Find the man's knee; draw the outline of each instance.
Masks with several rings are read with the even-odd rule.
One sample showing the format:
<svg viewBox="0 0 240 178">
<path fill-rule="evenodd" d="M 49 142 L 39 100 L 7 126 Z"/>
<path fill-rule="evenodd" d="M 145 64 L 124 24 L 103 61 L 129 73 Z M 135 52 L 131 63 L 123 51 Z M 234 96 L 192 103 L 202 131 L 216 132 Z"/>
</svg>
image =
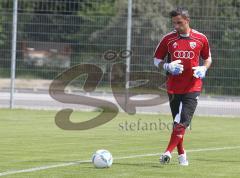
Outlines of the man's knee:
<svg viewBox="0 0 240 178">
<path fill-rule="evenodd" d="M 174 123 L 173 130 L 173 131 L 176 135 L 183 136 L 185 132 L 186 127 L 182 124 L 180 123 Z"/>
<path fill-rule="evenodd" d="M 190 114 L 185 112 L 182 112 L 181 114 L 181 118 L 180 122 L 183 126 L 184 125 L 185 128 L 189 127 L 190 124 L 193 116 L 193 113 Z"/>
</svg>

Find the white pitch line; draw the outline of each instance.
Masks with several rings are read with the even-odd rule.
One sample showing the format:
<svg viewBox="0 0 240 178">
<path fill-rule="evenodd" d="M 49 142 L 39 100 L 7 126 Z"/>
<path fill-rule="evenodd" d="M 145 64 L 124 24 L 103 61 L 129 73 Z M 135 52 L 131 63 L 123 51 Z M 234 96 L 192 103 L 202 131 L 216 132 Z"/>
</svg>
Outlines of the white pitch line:
<svg viewBox="0 0 240 178">
<path fill-rule="evenodd" d="M 26 169 L 20 170 L 16 170 L 8 171 L 0 173 L 0 176 L 13 175 L 11 174 L 25 173 L 38 171 L 43 170 L 55 168 L 64 167 L 75 165 L 83 163 L 88 163 L 91 161 L 89 160 L 84 160 L 82 161 L 78 161 L 66 163 L 59 164 L 53 165 L 49 165 L 37 167 Z"/>
<path fill-rule="evenodd" d="M 214 148 L 206 148 L 200 149 L 190 150 L 186 150 L 187 153 L 196 152 L 211 151 L 226 150 L 236 149 L 240 149 L 240 146 L 236 146 L 232 147 L 228 147 Z M 134 155 L 122 157 L 116 158 L 114 160 L 128 159 L 132 158 L 145 157 L 151 156 L 155 156 L 159 155 L 160 157 L 160 153 L 151 153 L 153 154 L 148 154 Z M 172 152 L 175 153 L 177 152 Z"/>
<path fill-rule="evenodd" d="M 17 170 L 8 171 L 0 173 L 0 178 L 1 176 L 14 175 L 12 174 L 26 173 L 38 171 L 55 168 L 64 167 L 81 164 L 84 163 L 89 163 L 92 161 L 90 160 L 82 160 L 78 161 L 77 161 L 65 163 L 52 165 L 49 165 L 37 167 L 27 169 Z M 227 150 L 240 149 L 240 146 L 236 146 L 232 147 L 228 147 L 212 148 L 206 148 L 190 150 L 187 150 L 187 153 L 196 152 L 210 151 Z M 119 157 L 113 159 L 115 160 L 128 159 L 142 157 L 147 157 L 160 155 L 160 153 L 153 153 L 151 154 L 146 154 L 136 155 L 132 155 L 123 157 Z"/>
</svg>

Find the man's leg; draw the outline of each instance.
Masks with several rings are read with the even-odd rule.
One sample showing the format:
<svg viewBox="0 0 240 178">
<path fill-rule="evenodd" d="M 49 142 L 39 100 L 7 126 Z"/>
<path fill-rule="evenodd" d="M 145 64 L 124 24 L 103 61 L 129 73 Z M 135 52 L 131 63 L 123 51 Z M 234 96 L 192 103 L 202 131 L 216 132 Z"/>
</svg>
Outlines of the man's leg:
<svg viewBox="0 0 240 178">
<path fill-rule="evenodd" d="M 180 119 L 182 108 L 182 99 L 183 95 L 176 94 L 174 95 L 169 94 L 169 98 L 170 106 L 172 114 L 173 120 L 173 130 L 172 132 L 170 141 L 168 146 L 166 150 L 166 152 L 169 151 L 171 153 L 174 148 L 181 142 L 183 138 L 181 138 L 177 137 L 180 128 L 182 130 L 178 124 L 180 123 L 181 117 Z"/>
<path fill-rule="evenodd" d="M 176 123 L 178 124 L 174 124 L 173 130 L 171 136 L 168 146 L 165 152 L 167 152 L 172 153 L 172 152 L 177 145 L 181 142 L 185 133 L 185 126 L 182 124 Z"/>
<path fill-rule="evenodd" d="M 182 95 L 175 95 L 175 99 L 171 97 L 170 105 L 172 113 L 174 120 L 174 125 L 170 140 L 167 148 L 165 152 L 160 159 L 161 162 L 164 163 L 164 160 L 161 161 L 161 158 L 164 158 L 166 162 L 170 162 L 169 161 L 171 157 L 171 153 L 176 146 L 178 147 L 178 152 L 180 156 L 181 160 L 183 155 L 184 156 L 186 161 L 186 154 L 184 154 L 183 142 L 183 138 L 185 133 L 185 130 L 189 125 L 191 121 L 192 117 L 197 105 L 197 97 L 199 96 L 199 92 L 193 92 L 195 93 L 190 93 Z M 179 106 L 179 109 L 177 109 L 177 106 Z"/>
<path fill-rule="evenodd" d="M 182 95 L 176 94 L 168 94 L 169 98 L 169 102 L 172 115 L 173 119 L 173 121 L 178 119 L 175 117 L 179 117 L 176 115 L 178 115 L 181 109 L 181 101 Z"/>
<path fill-rule="evenodd" d="M 177 145 L 181 139 L 176 135 L 179 135 L 178 130 L 179 132 L 179 126 L 177 125 L 180 120 L 181 103 L 182 95 L 174 94 L 169 94 L 169 101 L 172 114 L 172 115 L 174 122 L 173 129 L 170 140 L 168 146 L 163 155 L 161 155 L 160 160 L 161 163 L 167 163 L 169 162 L 171 157 L 171 153 L 173 150 Z"/>
<path fill-rule="evenodd" d="M 196 109 L 198 103 L 198 99 L 200 94 L 200 92 L 191 92 L 193 93 L 188 93 L 183 95 L 182 100 L 182 107 L 180 123 L 184 125 L 186 129 L 190 124 L 193 116 L 193 115 Z"/>
<path fill-rule="evenodd" d="M 174 95 L 169 95 L 170 105 L 171 110 L 173 118 L 174 125 L 175 125 L 180 122 L 180 117 L 182 110 L 182 105 L 181 100 L 183 95 L 176 95 L 175 100 L 174 99 Z M 179 142 L 177 146 L 178 153 L 179 155 L 184 154 L 183 141 L 183 137 Z"/>
<path fill-rule="evenodd" d="M 179 142 L 177 146 L 178 155 L 184 154 L 185 150 L 184 152 L 183 142 L 184 136 Z"/>
<path fill-rule="evenodd" d="M 181 115 L 180 124 L 184 125 L 185 130 L 190 124 L 194 113 L 197 106 L 198 100 L 198 98 L 200 94 L 199 92 L 194 92 L 192 93 L 188 93 L 183 95 L 182 100 L 182 108 Z M 185 166 L 186 166 L 189 164 L 187 158 L 185 150 L 184 152 L 183 143 L 183 137 L 181 141 L 180 140 L 177 146 L 178 150 L 178 154 L 179 164 Z"/>
</svg>

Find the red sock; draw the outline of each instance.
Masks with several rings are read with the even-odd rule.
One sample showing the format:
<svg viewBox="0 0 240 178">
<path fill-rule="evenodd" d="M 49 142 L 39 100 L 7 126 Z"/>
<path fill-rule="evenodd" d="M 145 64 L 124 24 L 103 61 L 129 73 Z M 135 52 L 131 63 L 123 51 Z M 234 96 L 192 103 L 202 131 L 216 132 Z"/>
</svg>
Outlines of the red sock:
<svg viewBox="0 0 240 178">
<path fill-rule="evenodd" d="M 170 140 L 167 148 L 166 151 L 169 151 L 171 153 L 173 150 L 179 143 L 183 138 L 185 131 L 185 127 L 183 125 L 179 124 L 177 124 L 173 129 L 171 136 L 171 139 Z"/>
<path fill-rule="evenodd" d="M 184 154 L 183 141 L 183 137 L 179 142 L 177 146 L 178 154 L 179 155 Z"/>
</svg>

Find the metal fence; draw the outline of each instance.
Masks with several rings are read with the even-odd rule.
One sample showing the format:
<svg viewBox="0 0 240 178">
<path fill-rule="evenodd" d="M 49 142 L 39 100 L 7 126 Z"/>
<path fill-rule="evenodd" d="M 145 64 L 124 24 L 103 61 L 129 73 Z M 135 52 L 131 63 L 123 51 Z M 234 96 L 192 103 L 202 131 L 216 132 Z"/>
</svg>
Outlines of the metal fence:
<svg viewBox="0 0 240 178">
<path fill-rule="evenodd" d="M 130 71 L 149 71 L 156 70 L 153 65 L 152 58 L 155 48 L 162 36 L 172 29 L 171 23 L 167 13 L 177 6 L 184 6 L 188 7 L 191 17 L 191 26 L 207 35 L 211 45 L 213 65 L 207 77 L 204 81 L 204 87 L 203 94 L 210 95 L 239 96 L 240 91 L 240 75 L 239 68 L 240 62 L 239 58 L 240 54 L 240 22 L 240 0 L 213 0 L 209 1 L 205 0 L 171 0 L 167 1 L 155 0 L 146 1 L 142 0 L 48 0 L 18 0 L 18 6 L 14 14 L 14 4 L 17 0 L 1 0 L 0 7 L 0 87 L 1 91 L 17 91 L 21 90 L 28 91 L 47 91 L 50 83 L 56 76 L 65 70 L 77 64 L 90 63 L 97 65 L 105 72 L 99 90 L 109 90 L 109 74 L 111 70 L 111 63 L 104 58 L 104 53 L 109 50 L 114 51 L 118 54 L 122 51 L 130 48 L 132 52 L 131 58 L 123 59 L 116 59 L 127 61 Z M 16 57 L 16 69 L 11 61 L 11 56 Z M 15 82 L 15 86 L 10 87 L 10 79 L 11 75 Z M 14 30 L 14 15 L 17 17 L 16 32 Z M 14 48 L 14 34 L 16 35 L 16 54 Z M 80 86 L 75 86 L 75 88 L 80 88 Z"/>
</svg>

